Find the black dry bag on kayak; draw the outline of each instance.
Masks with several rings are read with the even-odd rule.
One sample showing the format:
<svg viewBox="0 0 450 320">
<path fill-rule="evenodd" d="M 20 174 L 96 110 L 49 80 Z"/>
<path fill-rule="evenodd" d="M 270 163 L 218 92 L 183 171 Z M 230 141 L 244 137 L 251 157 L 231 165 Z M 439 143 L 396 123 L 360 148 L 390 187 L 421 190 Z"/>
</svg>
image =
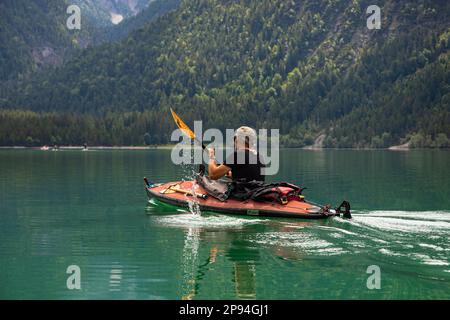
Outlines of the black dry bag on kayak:
<svg viewBox="0 0 450 320">
<path fill-rule="evenodd" d="M 221 201 L 224 201 L 228 199 L 230 194 L 230 184 L 226 182 L 218 180 L 213 180 L 206 176 L 205 175 L 199 174 L 196 178 L 197 183 L 204 188 L 207 193 L 211 196 Z"/>
<path fill-rule="evenodd" d="M 266 183 L 259 181 L 238 181 L 232 181 L 231 194 L 232 198 L 244 201 L 246 200 L 263 201 L 277 202 L 281 204 L 286 204 L 292 200 L 303 201 L 303 197 L 300 195 L 303 189 L 295 185 L 286 182 Z"/>
</svg>

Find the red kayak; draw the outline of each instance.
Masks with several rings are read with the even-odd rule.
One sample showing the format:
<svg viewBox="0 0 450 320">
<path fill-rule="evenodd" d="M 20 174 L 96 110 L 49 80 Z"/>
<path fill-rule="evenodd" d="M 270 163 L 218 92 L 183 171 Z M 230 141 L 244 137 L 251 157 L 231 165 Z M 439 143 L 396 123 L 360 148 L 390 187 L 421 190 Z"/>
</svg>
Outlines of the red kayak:
<svg viewBox="0 0 450 320">
<path fill-rule="evenodd" d="M 324 219 L 343 214 L 347 219 L 351 217 L 349 204 L 345 201 L 337 209 L 332 209 L 328 206 L 322 206 L 303 200 L 293 201 L 283 204 L 271 201 L 259 201 L 249 200 L 243 201 L 232 199 L 221 201 L 207 194 L 204 188 L 197 184 L 194 192 L 193 186 L 196 181 L 186 181 L 172 182 L 160 184 L 152 184 L 144 177 L 146 193 L 149 199 L 155 199 L 164 203 L 179 207 L 188 208 L 190 202 L 194 201 L 198 203 L 200 210 L 226 214 L 256 216 L 289 218 L 310 219 Z"/>
</svg>

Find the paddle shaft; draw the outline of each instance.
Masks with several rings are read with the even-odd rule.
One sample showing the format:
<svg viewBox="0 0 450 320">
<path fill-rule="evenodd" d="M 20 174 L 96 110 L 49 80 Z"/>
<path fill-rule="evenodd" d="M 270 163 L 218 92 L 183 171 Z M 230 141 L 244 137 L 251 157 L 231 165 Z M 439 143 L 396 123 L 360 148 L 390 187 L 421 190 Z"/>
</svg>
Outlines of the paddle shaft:
<svg viewBox="0 0 450 320">
<path fill-rule="evenodd" d="M 172 190 L 176 192 L 177 192 L 190 196 L 196 196 L 198 198 L 203 199 L 207 199 L 207 195 L 205 194 L 195 193 L 189 190 L 182 189 L 174 187 L 169 187 L 168 190 Z"/>
<path fill-rule="evenodd" d="M 198 144 L 199 143 L 202 147 L 203 150 L 206 150 L 207 149 L 205 145 L 199 140 L 196 138 L 194 138 L 195 142 L 196 140 Z"/>
</svg>

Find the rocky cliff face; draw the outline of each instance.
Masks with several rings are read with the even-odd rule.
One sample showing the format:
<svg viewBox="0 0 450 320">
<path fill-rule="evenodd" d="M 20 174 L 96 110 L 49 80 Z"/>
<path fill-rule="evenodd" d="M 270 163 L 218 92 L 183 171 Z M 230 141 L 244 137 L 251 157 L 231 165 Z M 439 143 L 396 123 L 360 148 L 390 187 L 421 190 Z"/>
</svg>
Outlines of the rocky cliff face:
<svg viewBox="0 0 450 320">
<path fill-rule="evenodd" d="M 112 18 L 113 17 L 122 16 L 123 18 L 138 14 L 141 10 L 145 8 L 152 1 L 148 0 L 98 0 L 99 5 L 104 8 L 104 10 L 108 11 Z"/>
<path fill-rule="evenodd" d="M 154 0 L 71 0 L 76 4 L 80 6 L 82 10 L 90 20 L 99 25 L 110 25 L 111 23 L 116 24 L 129 17 L 134 16 L 147 7 L 149 3 Z"/>
</svg>

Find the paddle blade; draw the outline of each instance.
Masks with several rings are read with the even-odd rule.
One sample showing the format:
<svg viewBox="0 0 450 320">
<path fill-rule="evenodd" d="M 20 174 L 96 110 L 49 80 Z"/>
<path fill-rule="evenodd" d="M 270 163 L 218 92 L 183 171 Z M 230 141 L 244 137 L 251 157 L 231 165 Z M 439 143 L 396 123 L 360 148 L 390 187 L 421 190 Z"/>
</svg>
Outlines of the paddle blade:
<svg viewBox="0 0 450 320">
<path fill-rule="evenodd" d="M 175 122 L 179 129 L 183 131 L 186 135 L 192 139 L 195 139 L 196 137 L 194 133 L 179 117 L 173 110 L 174 109 L 170 108 L 171 113 Z"/>
</svg>

